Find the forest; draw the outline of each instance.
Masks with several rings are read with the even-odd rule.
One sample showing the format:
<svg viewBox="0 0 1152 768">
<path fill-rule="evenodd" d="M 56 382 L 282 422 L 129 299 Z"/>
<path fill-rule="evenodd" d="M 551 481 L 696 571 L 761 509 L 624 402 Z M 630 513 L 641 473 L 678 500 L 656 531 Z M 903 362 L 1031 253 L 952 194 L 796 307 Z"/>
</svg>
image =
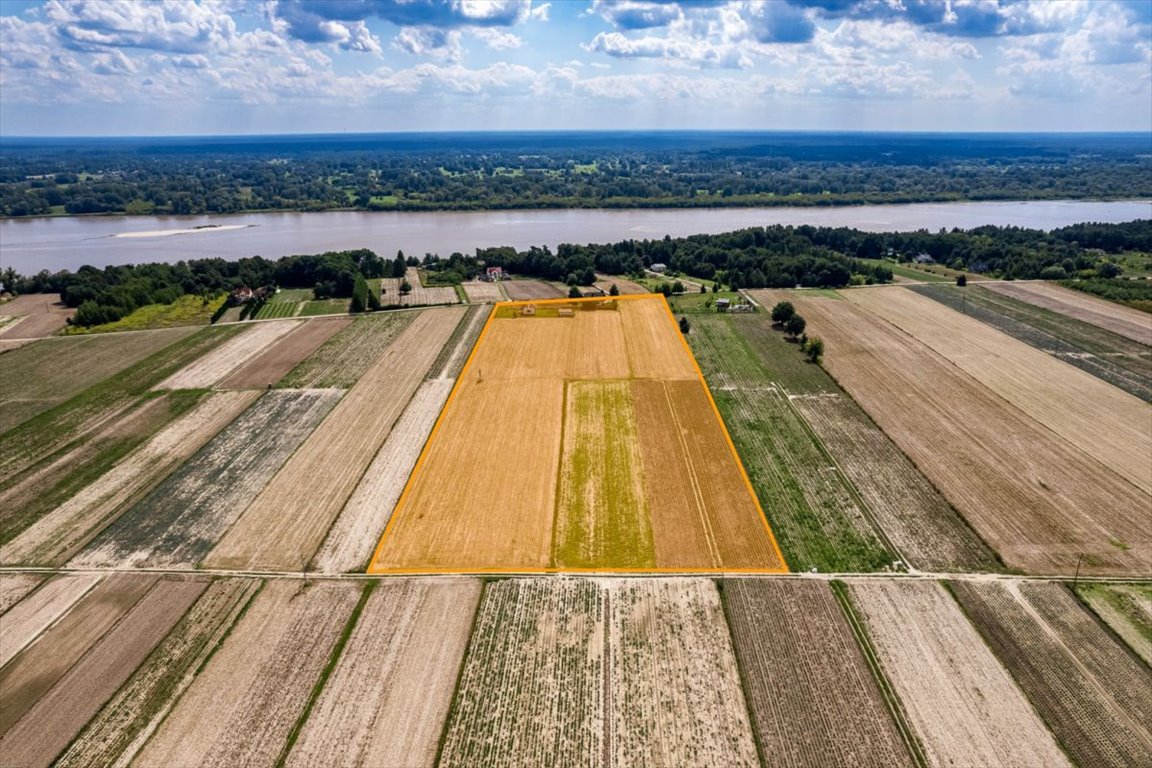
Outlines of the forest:
<svg viewBox="0 0 1152 768">
<path fill-rule="evenodd" d="M 935 263 L 1005 279 L 1077 279 L 1068 285 L 1127 302 L 1152 299 L 1152 282 L 1120 279 L 1123 270 L 1109 254 L 1152 252 L 1152 219 L 1119 224 L 1079 224 L 1047 232 L 1023 228 L 986 226 L 966 230 L 871 233 L 849 228 L 770 226 L 712 235 L 622 241 L 604 244 L 561 244 L 554 252 L 546 246 L 519 251 L 510 247 L 478 249 L 472 254 L 430 255 L 422 260 L 399 253 L 387 259 L 368 249 L 289 256 L 274 261 L 258 256 L 231 261 L 215 258 L 152 264 L 116 266 L 22 276 L 9 268 L 0 273 L 0 280 L 18 293 L 58 292 L 67 305 L 78 308 L 74 324 L 95 325 L 114 321 L 147 304 L 169 303 L 186 294 L 212 296 L 238 288 L 271 286 L 312 289 L 316 297 L 354 297 L 363 280 L 404 275 L 407 266 L 422 266 L 427 284 L 455 284 L 475 277 L 485 266 L 499 266 L 513 274 L 587 286 L 601 273 L 639 276 L 655 264 L 664 264 L 669 273 L 713 280 L 732 288 L 793 287 L 842 287 L 853 284 L 883 283 L 892 280 L 891 264 L 929 256 Z"/>
<path fill-rule="evenodd" d="M 465 134 L 123 139 L 7 139 L 0 160 L 0 217 L 97 214 L 210 214 L 276 210 L 472 210 L 483 209 L 768 206 L 817 206 L 950 201 L 1152 197 L 1152 140 L 1143 134 L 991 135 L 903 134 L 717 133 L 672 132 L 631 134 L 590 132 L 569 134 Z"/>
</svg>

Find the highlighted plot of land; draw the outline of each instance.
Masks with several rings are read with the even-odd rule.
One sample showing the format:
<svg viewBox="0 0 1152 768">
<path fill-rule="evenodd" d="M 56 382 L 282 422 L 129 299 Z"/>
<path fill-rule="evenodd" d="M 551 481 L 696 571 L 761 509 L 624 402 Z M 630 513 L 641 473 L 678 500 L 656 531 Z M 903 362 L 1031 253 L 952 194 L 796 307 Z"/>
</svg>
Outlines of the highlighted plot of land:
<svg viewBox="0 0 1152 768">
<path fill-rule="evenodd" d="M 701 375 L 662 296 L 501 303 L 496 306 L 408 482 L 370 566 L 372 573 L 450 570 L 503 571 L 786 570 L 786 566 Z"/>
</svg>

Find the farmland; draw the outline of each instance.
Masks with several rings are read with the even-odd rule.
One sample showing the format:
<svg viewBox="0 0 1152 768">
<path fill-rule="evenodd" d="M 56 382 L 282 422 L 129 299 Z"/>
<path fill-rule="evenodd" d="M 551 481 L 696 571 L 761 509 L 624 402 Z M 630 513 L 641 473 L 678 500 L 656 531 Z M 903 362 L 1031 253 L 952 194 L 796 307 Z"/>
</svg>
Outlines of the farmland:
<svg viewBox="0 0 1152 768">
<path fill-rule="evenodd" d="M 1020 300 L 1100 327 L 1138 342 L 1146 346 L 1152 346 L 1152 322 L 1146 313 L 1080 292 L 1043 282 L 1027 282 L 1023 283 L 1001 283 L 989 284 L 989 289 Z"/>
<path fill-rule="evenodd" d="M 264 352 L 256 356 L 217 385 L 223 389 L 260 388 L 273 385 L 352 321 L 351 317 L 314 320 L 304 323 L 283 337 Z"/>
<path fill-rule="evenodd" d="M 825 367 L 1009 566 L 1044 572 L 1071 573 L 1081 552 L 1087 572 L 1128 573 L 1140 570 L 1152 546 L 1144 519 L 1148 495 L 1005 401 L 916 340 L 850 301 L 789 296 L 809 322 L 810 332 L 820 335 L 835 353 L 826 356 Z M 1006 504 L 1015 510 L 1010 518 L 1000 513 Z M 786 295 L 764 293 L 765 302 Z M 969 482 L 973 475 L 982 478 L 980 483 Z"/>
<path fill-rule="evenodd" d="M 409 307 L 454 304 L 460 303 L 460 298 L 453 286 L 443 286 L 425 287 L 421 280 L 419 270 L 409 267 L 404 278 L 381 278 L 381 304 L 386 307 L 393 306 Z M 401 293 L 401 283 L 406 280 L 411 288 L 408 294 Z"/>
<path fill-rule="evenodd" d="M 1152 665 L 1152 585 L 1104 584 L 1092 584 L 1079 587 L 1077 594 L 1100 618 L 1146 662 Z"/>
<path fill-rule="evenodd" d="M 260 353 L 279 339 L 297 328 L 299 321 L 261 323 L 247 328 L 242 333 L 158 384 L 155 389 L 194 389 L 211 387 L 245 364 L 250 358 Z"/>
<path fill-rule="evenodd" d="M 514 301 L 562 298 L 565 293 L 552 284 L 540 280 L 524 279 L 522 280 L 512 280 L 504 283 L 503 287 L 509 299 Z"/>
<path fill-rule="evenodd" d="M 1010 671 L 1069 756 L 1080 765 L 1129 766 L 1143 763 L 1152 751 L 1152 672 L 1097 623 L 1062 584 L 982 584 L 956 581 L 950 585 L 963 608 L 1001 662 Z"/>
<path fill-rule="evenodd" d="M 652 563 L 671 568 L 783 567 L 766 526 L 702 381 L 661 299 L 645 297 L 627 301 L 587 301 L 539 306 L 539 316 L 522 316 L 520 304 L 499 304 L 453 392 L 389 524 L 371 568 L 375 570 L 460 566 L 487 569 L 630 568 Z M 471 436 L 500 432 L 500 464 L 520 470 L 517 484 L 510 484 L 486 466 L 492 448 Z M 614 495 L 605 506 L 588 501 L 611 486 Z M 647 496 L 649 522 L 633 506 Z M 604 449 L 596 435 L 609 436 Z M 570 419 L 571 435 L 563 435 Z"/>
<path fill-rule="evenodd" d="M 358 318 L 339 330 L 314 352 L 306 357 L 278 382 L 279 387 L 296 389 L 309 388 L 351 387 L 409 325 L 415 317 L 410 313 Z"/>
<path fill-rule="evenodd" d="M 830 588 L 823 583 L 756 580 L 728 580 L 723 583 L 723 596 L 737 656 L 740 662 L 753 725 L 762 754 L 771 758 L 771 764 L 792 767 L 830 768 L 834 766 L 912 766 L 912 759 L 885 705 L 883 697 Z"/>
<path fill-rule="evenodd" d="M 0 316 L 20 318 L 15 322 L 5 323 L 0 328 L 0 340 L 33 339 L 50 336 L 60 331 L 75 312 L 61 304 L 57 295 L 43 294 L 26 294 L 0 305 Z"/>
<path fill-rule="evenodd" d="M 487 282 L 475 280 L 461 284 L 470 303 L 495 303 L 508 300 L 499 282 Z"/>
</svg>

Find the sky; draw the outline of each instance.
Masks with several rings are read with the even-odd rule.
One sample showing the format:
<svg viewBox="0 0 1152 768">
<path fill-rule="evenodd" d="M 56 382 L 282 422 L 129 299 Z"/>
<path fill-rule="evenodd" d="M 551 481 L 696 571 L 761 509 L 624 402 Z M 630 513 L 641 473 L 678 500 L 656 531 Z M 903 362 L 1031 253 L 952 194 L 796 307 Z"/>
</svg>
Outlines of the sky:
<svg viewBox="0 0 1152 768">
<path fill-rule="evenodd" d="M 255 134 L 422 131 L 726 129 L 735 130 L 998 131 L 1152 131 L 1152 0 L 498 0 L 0 0 L 0 136 Z"/>
</svg>

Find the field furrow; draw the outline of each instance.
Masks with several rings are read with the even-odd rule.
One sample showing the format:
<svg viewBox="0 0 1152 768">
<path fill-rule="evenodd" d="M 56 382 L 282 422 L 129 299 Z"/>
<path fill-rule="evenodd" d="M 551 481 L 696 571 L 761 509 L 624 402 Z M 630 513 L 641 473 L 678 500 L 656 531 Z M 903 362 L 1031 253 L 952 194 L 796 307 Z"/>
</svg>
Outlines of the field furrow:
<svg viewBox="0 0 1152 768">
<path fill-rule="evenodd" d="M 1071 766 L 1066 757 L 1018 687 L 984 643 L 946 590 L 935 582 L 853 582 L 849 588 L 853 605 L 864 619 L 868 634 L 886 675 L 897 692 L 930 766 L 972 765 L 1029 768 L 1033 766 Z"/>
<path fill-rule="evenodd" d="M 216 392 L 133 452 L 106 473 L 31 526 L 1 550 L 3 562 L 60 565 L 81 549 L 129 504 L 205 444 L 259 396 L 259 392 Z"/>
<path fill-rule="evenodd" d="M 0 751 L 6 763 L 32 768 L 47 767 L 125 681 L 207 587 L 207 580 L 185 581 L 161 579 L 127 614 L 94 645 L 89 652 L 0 739 Z"/>
<path fill-rule="evenodd" d="M 205 568 L 266 568 L 272 570 L 300 570 L 310 561 L 395 423 L 424 379 L 426 370 L 463 315 L 463 309 L 424 311 L 347 394 L 276 475 L 205 559 Z"/>
<path fill-rule="evenodd" d="M 1147 663 L 1152 667 L 1152 585 L 1129 584 L 1090 584 L 1079 586 L 1077 593 L 1097 615 Z"/>
<path fill-rule="evenodd" d="M 50 580 L 6 613 L 0 623 L 0 668 L 31 643 L 44 631 L 57 621 L 104 577 L 98 575 L 80 575 L 76 576 L 59 576 Z"/>
<path fill-rule="evenodd" d="M 71 561 L 72 567 L 85 568 L 106 567 L 193 568 L 207 553 L 342 396 L 341 390 L 270 390 L 147 495 L 102 532 L 88 547 Z"/>
<path fill-rule="evenodd" d="M 217 386 L 224 389 L 263 388 L 275 385 L 300 363 L 353 321 L 351 317 L 338 317 L 312 320 L 302 323 L 279 339 L 262 353 L 256 356 L 222 381 Z"/>
<path fill-rule="evenodd" d="M 477 306 L 468 308 L 464 319 L 458 326 L 435 360 L 429 368 L 427 378 L 454 379 L 459 376 L 469 357 L 492 311 L 490 307 Z"/>
<path fill-rule="evenodd" d="M 478 280 L 463 282 L 462 286 L 470 303 L 494 303 L 506 300 L 504 293 L 501 289 L 499 282 L 486 282 Z"/>
<path fill-rule="evenodd" d="M 56 762 L 57 768 L 81 768 L 94 765 L 123 766 L 129 762 L 190 684 L 196 671 L 203 665 L 260 585 L 259 581 L 246 579 L 219 579 L 212 582 L 162 642 L 158 645 L 113 698 L 104 705 Z"/>
<path fill-rule="evenodd" d="M 735 649 L 741 664 L 745 688 L 760 748 L 768 765 L 792 768 L 809 768 L 913 766 L 913 762 L 835 596 L 826 584 L 806 581 L 725 580 L 723 595 Z"/>
<path fill-rule="evenodd" d="M 308 583 L 275 579 L 267 583 L 216 654 L 210 660 L 132 763 L 136 766 L 217 766 L 224 768 L 246 765 L 274 765 L 288 736 L 306 706 L 314 686 L 360 596 L 361 585 L 331 582 Z"/>
<path fill-rule="evenodd" d="M 33 573 L 0 573 L 0 616 L 4 615 L 15 605 L 44 582 L 47 577 L 43 574 Z"/>
<path fill-rule="evenodd" d="M 460 303 L 460 299 L 453 286 L 423 286 L 419 272 L 415 267 L 408 267 L 404 278 L 381 278 L 381 305 L 385 307 L 403 306 L 408 307 L 456 304 Z M 409 283 L 410 291 L 405 295 L 400 290 L 403 279 Z"/>
<path fill-rule="evenodd" d="M 946 308 L 905 288 L 843 292 L 849 300 L 904 330 L 1026 414 L 1147 493 L 1152 494 L 1152 409 L 1143 401 L 1069 365 L 962 314 Z"/>
<path fill-rule="evenodd" d="M 155 389 L 201 389 L 211 387 L 256 357 L 282 337 L 294 330 L 300 325 L 300 321 L 280 321 L 259 323 L 246 329 L 244 333 L 225 343 L 156 385 Z"/>
<path fill-rule="evenodd" d="M 1038 423 L 910 336 L 849 301 L 801 297 L 798 293 L 760 292 L 757 297 L 770 305 L 779 298 L 789 299 L 808 320 L 810 334 L 821 336 L 828 346 L 824 366 L 993 548 L 1009 566 L 1042 572 L 1072 573 L 1081 553 L 1085 572 L 1105 574 L 1146 573 L 1152 558 L 1152 535 L 1146 523 L 1149 496 Z"/>
<path fill-rule="evenodd" d="M 510 300 L 517 301 L 562 298 L 565 293 L 553 285 L 540 280 L 525 279 L 523 280 L 511 280 L 502 284 Z"/>
<path fill-rule="evenodd" d="M 596 768 L 603 765 L 604 732 L 607 725 L 603 705 L 605 641 L 603 591 L 593 581 L 564 579 L 498 581 L 486 585 L 446 731 L 439 765 L 444 768 L 498 765 L 515 768 L 546 765 L 555 768 Z"/>
<path fill-rule="evenodd" d="M 348 388 L 354 385 L 368 369 L 374 365 L 416 317 L 416 313 L 386 313 L 357 318 L 334 335 L 281 379 L 277 386 L 284 388 Z"/>
<path fill-rule="evenodd" d="M 1130 766 L 1146 764 L 1152 749 L 1152 673 L 1090 617 L 1061 584 L 1037 584 L 1026 592 L 1020 584 L 956 581 L 950 584 L 962 607 L 1001 662 L 1009 670 L 1070 757 L 1078 764 L 1096 766 Z M 1049 623 L 1048 617 L 1058 617 L 1055 624 Z"/>
<path fill-rule="evenodd" d="M 627 358 L 634 378 L 675 379 L 698 380 L 699 374 L 691 355 L 687 353 L 684 341 L 665 301 L 661 298 L 627 301 L 628 311 L 622 313 L 623 333 L 627 349 Z"/>
<path fill-rule="evenodd" d="M 289 768 L 304 768 L 324 764 L 370 768 L 393 766 L 432 768 L 481 591 L 481 583 L 473 580 L 431 581 L 401 580 L 377 583 L 339 659 L 284 764 Z"/>
<path fill-rule="evenodd" d="M 1152 317 L 1141 311 L 1083 293 L 1045 282 L 1031 281 L 1027 282 L 996 282 L 987 284 L 988 289 L 1086 322 L 1134 340 L 1146 346 L 1152 347 Z"/>
<path fill-rule="evenodd" d="M 601 583 L 610 605 L 610 666 L 607 683 L 611 687 L 612 763 L 623 766 L 759 766 L 737 665 L 715 583 L 705 579 L 670 579 L 666 580 L 618 580 Z"/>
<path fill-rule="evenodd" d="M 394 426 L 331 529 L 313 562 L 315 569 L 324 573 L 338 573 L 362 570 L 370 560 L 429 435 L 453 387 L 454 379 L 432 379 L 420 385 L 404 412 Z"/>
<path fill-rule="evenodd" d="M 0 738 L 4 737 L 71 668 L 77 662 L 148 593 L 158 580 L 155 575 L 113 574 L 96 586 L 65 616 L 42 634 L 37 642 L 26 648 L 0 670 Z"/>
</svg>

